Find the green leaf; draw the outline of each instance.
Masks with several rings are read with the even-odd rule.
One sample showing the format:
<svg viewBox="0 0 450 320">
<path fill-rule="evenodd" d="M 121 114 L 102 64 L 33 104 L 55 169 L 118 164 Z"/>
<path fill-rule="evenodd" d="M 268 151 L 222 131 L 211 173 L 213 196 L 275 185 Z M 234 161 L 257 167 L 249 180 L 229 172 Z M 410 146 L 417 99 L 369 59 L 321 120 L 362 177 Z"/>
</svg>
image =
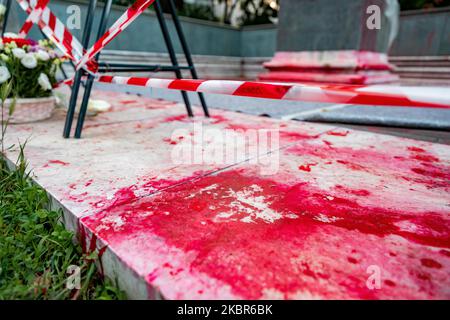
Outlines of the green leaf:
<svg viewBox="0 0 450 320">
<path fill-rule="evenodd" d="M 16 97 L 14 97 L 11 102 L 9 108 L 9 116 L 11 116 L 15 110 L 16 104 Z"/>
<path fill-rule="evenodd" d="M 80 299 L 126 299 L 124 293 L 100 276 L 96 264 L 85 260 L 80 246 L 72 242 L 72 233 L 68 231 L 61 225 L 62 211 L 49 211 L 45 209 L 49 206 L 48 198 L 44 190 L 30 182 L 24 152 L 24 145 L 20 145 L 20 155 L 16 165 L 17 171 L 10 171 L 5 161 L 0 157 L 0 299 L 73 299 L 73 291 L 67 289 L 65 285 L 67 280 L 67 268 L 71 265 L 76 265 L 82 267 L 81 282 L 83 286 L 78 297 Z M 88 258 L 93 260 L 98 259 L 98 253 L 91 253 Z"/>
<path fill-rule="evenodd" d="M 36 213 L 39 218 L 42 219 L 46 218 L 47 216 L 47 211 L 45 210 L 38 210 Z"/>
</svg>

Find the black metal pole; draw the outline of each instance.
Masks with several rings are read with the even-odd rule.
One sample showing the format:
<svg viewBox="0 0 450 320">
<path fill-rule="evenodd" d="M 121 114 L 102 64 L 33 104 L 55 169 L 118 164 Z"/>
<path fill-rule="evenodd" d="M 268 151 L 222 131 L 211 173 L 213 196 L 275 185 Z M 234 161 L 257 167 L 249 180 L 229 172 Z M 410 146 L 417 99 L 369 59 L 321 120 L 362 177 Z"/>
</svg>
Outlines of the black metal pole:
<svg viewBox="0 0 450 320">
<path fill-rule="evenodd" d="M 5 13 L 4 18 L 2 29 L 1 36 L 3 37 L 6 30 L 7 23 L 9 15 L 9 14 L 11 7 L 11 1 L 13 0 L 7 0 L 6 5 L 6 9 Z"/>
<path fill-rule="evenodd" d="M 76 128 L 75 133 L 75 138 L 80 138 L 82 131 L 86 114 L 88 104 L 92 88 L 94 81 L 94 76 L 90 75 L 89 74 L 86 84 L 82 102 L 79 114 Z M 98 41 L 103 34 L 105 33 L 110 12 L 112 3 L 112 0 L 107 0 L 103 8 L 102 15 L 100 21 L 96 40 Z M 95 56 L 95 60 L 98 61 L 100 56 L 100 52 Z"/>
<path fill-rule="evenodd" d="M 179 67 L 175 52 L 168 30 L 165 20 L 164 15 L 161 8 L 159 0 L 154 1 L 155 12 L 163 34 L 164 40 L 168 50 L 171 62 L 174 67 Z M 189 117 L 193 117 L 193 114 L 188 95 L 185 91 L 181 91 L 181 92 Z M 178 68 L 174 72 L 177 78 L 180 79 L 183 77 L 179 68 Z"/>
<path fill-rule="evenodd" d="M 169 4 L 169 10 L 173 20 L 179 39 L 189 67 L 191 67 L 191 75 L 193 79 L 198 79 L 198 77 L 192 58 L 190 50 L 185 38 L 176 10 L 173 0 L 168 0 Z M 203 93 L 198 93 L 199 98 L 206 118 L 210 116 L 206 102 Z"/>
<path fill-rule="evenodd" d="M 81 80 L 84 73 L 84 69 L 79 69 L 81 70 L 76 71 L 74 82 L 72 86 L 72 90 L 64 128 L 63 135 L 65 139 L 70 137 L 71 128 L 76 107 L 77 99 Z M 90 0 L 83 33 L 82 44 L 85 49 L 88 47 L 92 28 L 93 20 L 94 15 L 96 6 L 96 0 Z"/>
</svg>

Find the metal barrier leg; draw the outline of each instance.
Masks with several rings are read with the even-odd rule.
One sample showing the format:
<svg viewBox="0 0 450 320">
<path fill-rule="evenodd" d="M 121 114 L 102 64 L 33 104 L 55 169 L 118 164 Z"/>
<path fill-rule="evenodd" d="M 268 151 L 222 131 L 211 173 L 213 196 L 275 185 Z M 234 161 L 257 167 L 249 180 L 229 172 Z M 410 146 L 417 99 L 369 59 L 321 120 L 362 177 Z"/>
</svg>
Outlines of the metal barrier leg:
<svg viewBox="0 0 450 320">
<path fill-rule="evenodd" d="M 171 62 L 174 67 L 179 67 L 178 63 L 173 45 L 171 40 L 161 7 L 159 0 L 156 0 L 154 3 L 155 10 L 160 27 L 163 34 L 164 40 L 168 49 L 169 54 Z M 193 114 L 188 95 L 185 91 L 181 91 L 181 92 L 189 117 L 193 117 Z M 183 77 L 179 68 L 174 71 L 177 78 L 180 79 Z"/>
<path fill-rule="evenodd" d="M 193 79 L 198 79 L 198 77 L 192 58 L 190 50 L 185 38 L 176 10 L 173 0 L 168 0 L 170 13 L 172 17 L 183 51 L 186 58 L 187 63 L 190 68 L 191 75 Z M 209 113 L 205 98 L 203 93 L 198 93 L 202 108 L 204 113 L 206 117 L 210 117 Z"/>
<path fill-rule="evenodd" d="M 72 90 L 64 128 L 63 135 L 64 138 L 69 138 L 73 121 L 78 95 L 81 80 L 85 70 L 81 69 L 76 72 L 74 81 L 72 86 Z M 88 8 L 88 12 L 86 18 L 83 35 L 82 44 L 85 49 L 88 47 L 92 28 L 96 4 L 96 0 L 90 0 Z"/>
<path fill-rule="evenodd" d="M 86 114 L 88 104 L 92 88 L 94 81 L 94 77 L 89 74 L 86 84 L 82 102 L 79 114 L 76 128 L 75 133 L 75 138 L 80 138 L 82 131 Z M 111 10 L 112 0 L 107 0 L 102 11 L 101 19 L 99 25 L 97 36 L 97 40 L 105 33 L 107 25 L 108 18 Z M 100 53 L 95 56 L 95 61 L 99 61 Z"/>
<path fill-rule="evenodd" d="M 2 29 L 1 35 L 3 38 L 4 32 L 5 34 L 8 19 L 10 10 L 11 8 L 11 4 L 12 0 L 7 0 L 6 5 L 6 9 L 5 13 L 4 18 Z"/>
</svg>

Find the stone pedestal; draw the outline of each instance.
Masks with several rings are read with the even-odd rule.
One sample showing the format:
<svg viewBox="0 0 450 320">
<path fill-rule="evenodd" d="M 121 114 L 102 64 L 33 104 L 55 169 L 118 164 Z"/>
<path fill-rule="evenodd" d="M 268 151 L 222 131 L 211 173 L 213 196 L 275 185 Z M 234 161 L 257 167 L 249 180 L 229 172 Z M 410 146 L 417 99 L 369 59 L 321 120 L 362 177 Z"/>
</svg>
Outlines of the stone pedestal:
<svg viewBox="0 0 450 320">
<path fill-rule="evenodd" d="M 387 52 L 395 36 L 398 24 L 398 3 L 394 0 L 283 0 L 281 6 L 278 33 L 277 53 L 271 61 L 264 64 L 268 72 L 259 76 L 259 80 L 297 82 L 326 82 L 356 84 L 382 83 L 395 81 L 399 78 L 391 73 L 393 67 L 388 61 Z"/>
</svg>

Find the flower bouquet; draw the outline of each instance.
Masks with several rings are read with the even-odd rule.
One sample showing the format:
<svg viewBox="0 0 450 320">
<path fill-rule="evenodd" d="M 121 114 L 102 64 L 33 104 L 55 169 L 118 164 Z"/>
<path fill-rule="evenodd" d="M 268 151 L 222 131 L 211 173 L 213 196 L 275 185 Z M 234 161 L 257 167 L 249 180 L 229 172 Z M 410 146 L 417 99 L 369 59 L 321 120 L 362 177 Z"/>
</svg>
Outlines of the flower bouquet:
<svg viewBox="0 0 450 320">
<path fill-rule="evenodd" d="M 9 88 L 6 99 L 2 105 L 3 119 L 8 119 L 12 123 L 20 123 L 41 120 L 50 117 L 55 106 L 55 99 L 52 95 L 52 89 L 56 82 L 55 75 L 61 63 L 61 59 L 59 58 L 50 42 L 46 40 L 41 40 L 37 42 L 33 40 L 18 38 L 15 34 L 5 33 L 4 37 L 0 39 L 0 86 L 8 86 Z"/>
</svg>

